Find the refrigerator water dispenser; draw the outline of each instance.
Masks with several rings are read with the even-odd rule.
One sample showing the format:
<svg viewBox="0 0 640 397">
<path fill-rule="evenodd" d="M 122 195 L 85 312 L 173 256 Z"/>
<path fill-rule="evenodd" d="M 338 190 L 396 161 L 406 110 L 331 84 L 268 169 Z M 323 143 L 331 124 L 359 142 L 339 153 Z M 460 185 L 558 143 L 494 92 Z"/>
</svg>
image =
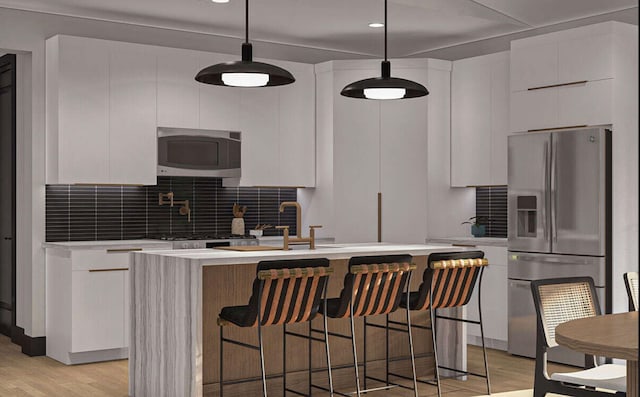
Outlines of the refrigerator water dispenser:
<svg viewBox="0 0 640 397">
<path fill-rule="evenodd" d="M 537 196 L 517 196 L 517 237 L 536 237 L 537 229 Z"/>
</svg>

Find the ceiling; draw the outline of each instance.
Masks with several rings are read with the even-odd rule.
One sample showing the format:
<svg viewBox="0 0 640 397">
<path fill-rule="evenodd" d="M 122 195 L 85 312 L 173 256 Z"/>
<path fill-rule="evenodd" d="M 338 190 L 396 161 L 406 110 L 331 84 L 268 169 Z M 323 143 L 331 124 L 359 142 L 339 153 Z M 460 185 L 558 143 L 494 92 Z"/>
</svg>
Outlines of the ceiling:
<svg viewBox="0 0 640 397">
<path fill-rule="evenodd" d="M 638 0 L 389 0 L 389 57 L 419 56 L 432 51 L 485 39 L 593 17 L 604 14 L 633 14 L 632 20 L 637 23 Z M 351 55 L 380 57 L 383 51 L 382 29 L 368 28 L 368 22 L 383 20 L 383 0 L 251 0 L 250 5 L 250 41 L 298 46 L 343 53 L 345 58 Z M 242 37 L 244 33 L 244 0 L 231 0 L 226 4 L 215 4 L 207 0 L 0 0 L 1 7 L 112 21 L 234 38 Z"/>
</svg>

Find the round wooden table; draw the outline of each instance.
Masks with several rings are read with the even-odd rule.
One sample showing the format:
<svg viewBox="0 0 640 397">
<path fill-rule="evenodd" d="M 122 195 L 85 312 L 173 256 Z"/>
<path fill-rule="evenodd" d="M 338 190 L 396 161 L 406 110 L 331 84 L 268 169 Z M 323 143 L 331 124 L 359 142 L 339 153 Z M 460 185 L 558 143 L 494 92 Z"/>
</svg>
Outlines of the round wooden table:
<svg viewBox="0 0 640 397">
<path fill-rule="evenodd" d="M 555 332 L 555 339 L 558 344 L 586 354 L 627 360 L 627 396 L 638 396 L 638 319 L 638 311 L 629 313 L 611 314 L 585 318 L 565 322 L 557 326 Z"/>
</svg>

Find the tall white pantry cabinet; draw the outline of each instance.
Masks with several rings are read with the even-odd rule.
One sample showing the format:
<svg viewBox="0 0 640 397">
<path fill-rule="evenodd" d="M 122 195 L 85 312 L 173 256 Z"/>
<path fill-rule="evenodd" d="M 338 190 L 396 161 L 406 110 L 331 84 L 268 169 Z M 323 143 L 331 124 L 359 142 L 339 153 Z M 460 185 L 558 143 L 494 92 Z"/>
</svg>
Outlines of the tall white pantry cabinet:
<svg viewBox="0 0 640 397">
<path fill-rule="evenodd" d="M 405 100 L 379 101 L 343 97 L 339 93 L 344 86 L 354 81 L 380 75 L 380 61 L 332 61 L 316 65 L 317 105 L 317 175 L 315 192 L 308 197 L 303 191 L 301 198 L 310 222 L 321 220 L 326 228 L 325 233 L 335 237 L 336 242 L 369 242 L 378 240 L 378 193 L 381 194 L 380 220 L 381 224 L 381 240 L 387 242 L 424 243 L 427 236 L 428 191 L 429 143 L 430 134 L 449 134 L 449 90 L 450 62 L 430 59 L 391 60 L 393 76 L 414 80 L 426 86 L 431 92 L 430 96 Z M 448 162 L 436 165 L 441 171 L 448 172 Z"/>
</svg>

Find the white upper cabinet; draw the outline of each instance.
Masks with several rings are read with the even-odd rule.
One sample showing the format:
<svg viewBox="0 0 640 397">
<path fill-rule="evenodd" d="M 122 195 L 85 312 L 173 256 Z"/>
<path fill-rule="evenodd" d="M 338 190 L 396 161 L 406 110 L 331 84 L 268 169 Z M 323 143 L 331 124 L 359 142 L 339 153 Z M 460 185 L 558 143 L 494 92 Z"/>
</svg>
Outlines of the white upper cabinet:
<svg viewBox="0 0 640 397">
<path fill-rule="evenodd" d="M 278 129 L 279 111 L 278 101 L 279 93 L 277 89 L 267 88 L 244 88 L 235 90 L 240 91 L 240 108 L 243 115 L 239 126 L 242 133 L 242 150 L 241 154 L 242 168 L 241 184 L 245 186 L 278 186 L 280 181 L 279 174 L 279 133 Z"/>
<path fill-rule="evenodd" d="M 196 72 L 190 77 L 197 86 L 199 93 L 199 119 L 198 128 L 213 130 L 217 130 L 240 131 L 240 103 L 241 89 L 230 87 L 218 86 L 199 83 L 195 81 Z M 212 54 L 204 53 L 199 58 L 198 71 L 206 67 L 216 64 L 230 61 L 234 59 L 231 55 Z"/>
<path fill-rule="evenodd" d="M 558 45 L 556 41 L 548 42 L 540 42 L 528 43 L 525 38 L 521 41 L 512 41 L 510 54 L 511 62 L 511 91 L 518 91 L 530 88 L 556 84 L 558 81 Z"/>
<path fill-rule="evenodd" d="M 251 89 L 215 86 L 198 83 L 194 78 L 200 70 L 210 65 L 235 60 L 238 56 L 66 36 L 56 36 L 46 41 L 47 123 L 47 184 L 76 183 L 155 185 L 157 180 L 157 127 L 236 131 L 242 132 L 242 178 L 234 182 L 244 186 L 284 186 L 315 187 L 315 77 L 313 65 L 291 62 L 263 60 L 289 69 L 297 80 L 288 86 Z"/>
<path fill-rule="evenodd" d="M 613 53 L 614 43 L 614 22 L 608 22 L 511 41 L 511 101 L 510 132 L 518 132 L 606 124 L 611 124 L 613 120 L 613 83 L 615 58 Z"/>
<path fill-rule="evenodd" d="M 148 47 L 131 44 L 65 36 L 58 36 L 47 40 L 47 183 L 155 184 L 156 67 L 155 56 Z"/>
<path fill-rule="evenodd" d="M 297 80 L 292 84 L 283 86 L 254 88 L 237 88 L 223 87 L 217 88 L 231 94 L 230 100 L 235 101 L 235 95 L 239 95 L 240 106 L 235 114 L 239 119 L 239 129 L 242 133 L 242 177 L 238 180 L 225 180 L 225 185 L 238 184 L 242 186 L 272 186 L 311 187 L 315 186 L 315 77 L 313 65 L 279 61 L 263 60 L 289 70 Z M 230 109 L 224 117 L 234 114 Z"/>
<path fill-rule="evenodd" d="M 157 155 L 156 144 L 156 58 L 152 47 L 141 46 L 132 44 L 111 42 L 110 46 L 109 111 L 109 173 L 110 183 L 119 184 L 131 183 L 149 185 L 156 185 L 156 174 Z"/>
<path fill-rule="evenodd" d="M 157 65 L 157 125 L 163 127 L 199 128 L 199 84 L 194 78 L 201 68 L 201 61 L 198 53 L 193 51 L 165 48 L 158 50 Z"/>
<path fill-rule="evenodd" d="M 511 92 L 510 97 L 511 106 L 510 109 L 510 130 L 513 132 L 519 132 L 531 130 L 559 127 L 558 120 L 558 87 L 541 90 Z"/>
<path fill-rule="evenodd" d="M 503 185 L 507 183 L 506 168 L 507 146 L 507 136 L 509 129 L 509 52 L 502 52 L 494 54 L 464 59 L 453 62 L 452 78 L 451 141 L 451 185 L 456 187 L 490 185 Z"/>
<path fill-rule="evenodd" d="M 491 185 L 507 185 L 507 161 L 509 126 L 510 92 L 509 84 L 510 68 L 508 51 L 494 55 L 494 61 L 491 70 L 491 165 Z"/>
<path fill-rule="evenodd" d="M 613 78 L 613 35 L 609 33 L 599 35 L 597 31 L 592 34 L 588 34 L 573 38 L 561 39 L 558 43 L 558 52 L 559 56 L 558 69 L 558 83 L 567 83 L 575 81 L 590 81 Z"/>
<path fill-rule="evenodd" d="M 110 183 L 109 168 L 109 54 L 107 41 L 91 41 L 86 39 L 66 36 L 56 36 L 46 41 L 47 69 L 46 74 L 47 144 L 47 183 Z"/>
<path fill-rule="evenodd" d="M 590 81 L 583 84 L 557 87 L 558 97 L 558 121 L 557 125 L 562 126 L 589 125 L 600 125 L 612 123 L 613 109 L 613 79 L 605 79 L 607 80 Z"/>
<path fill-rule="evenodd" d="M 603 23 L 517 40 L 511 42 L 511 92 L 554 85 L 613 78 L 613 65 L 612 52 L 613 44 L 612 23 Z"/>
<path fill-rule="evenodd" d="M 287 62 L 276 64 L 286 68 L 293 74 L 296 79 L 295 83 L 277 88 L 280 92 L 279 101 L 279 166 L 280 184 L 284 186 L 299 186 L 310 187 L 315 186 L 315 77 L 313 65 Z"/>
</svg>

